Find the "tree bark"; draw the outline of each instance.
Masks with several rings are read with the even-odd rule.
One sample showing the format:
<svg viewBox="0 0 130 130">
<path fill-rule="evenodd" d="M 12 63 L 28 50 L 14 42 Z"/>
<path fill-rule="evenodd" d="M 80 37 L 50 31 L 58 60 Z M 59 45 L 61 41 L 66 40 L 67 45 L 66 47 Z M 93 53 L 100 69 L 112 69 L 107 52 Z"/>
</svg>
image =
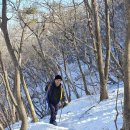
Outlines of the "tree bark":
<svg viewBox="0 0 130 130">
<path fill-rule="evenodd" d="M 19 108 L 20 112 L 19 110 L 20 118 L 22 120 L 22 124 L 20 130 L 27 130 L 27 125 L 28 127 L 27 120 L 27 114 L 22 100 L 20 88 L 20 73 L 18 68 L 16 68 L 15 73 L 16 76 L 14 77 L 16 78 L 15 81 L 16 95 L 17 100 Z"/>
<path fill-rule="evenodd" d="M 21 82 L 22 82 L 25 93 L 29 104 L 30 109 L 33 122 L 38 122 L 38 120 L 35 110 L 34 106 L 32 102 L 32 100 L 29 93 L 27 85 L 23 76 L 22 72 L 20 71 Z"/>
<path fill-rule="evenodd" d="M 66 82 L 68 87 L 68 91 L 67 96 L 69 103 L 71 100 L 71 93 L 70 89 L 71 87 L 69 81 L 68 83 L 68 78 L 69 78 L 67 74 L 67 65 L 65 60 L 64 63 L 65 73 L 67 77 L 67 82 Z"/>
<path fill-rule="evenodd" d="M 97 2 L 96 0 L 92 0 L 93 10 L 94 14 L 95 28 L 96 45 L 97 55 L 97 64 L 99 73 L 100 81 L 100 101 L 105 100 L 103 99 L 108 99 L 108 94 L 106 86 L 105 78 L 104 67 L 103 62 L 102 47 L 101 43 L 102 43 L 101 39 L 100 28 L 100 22 L 98 14 L 98 7 Z"/>
<path fill-rule="evenodd" d="M 7 91 L 9 95 L 11 100 L 15 107 L 17 107 L 17 103 L 14 96 L 13 97 L 13 93 L 12 93 L 10 85 L 8 79 L 8 74 L 6 70 L 5 69 L 2 58 L 1 51 L 0 54 L 0 62 L 3 74 L 3 75 L 2 79 L 3 77 L 4 86 L 5 86 Z"/>
<path fill-rule="evenodd" d="M 130 130 L 130 0 L 125 0 L 126 10 L 126 27 L 127 25 L 126 36 L 125 48 L 124 63 L 124 78 L 125 76 L 124 81 L 124 117 L 123 130 Z"/>
<path fill-rule="evenodd" d="M 70 68 L 68 67 L 70 66 L 66 66 L 68 70 L 68 72 L 70 76 L 70 78 L 67 78 L 68 85 L 70 83 L 73 89 L 74 93 L 76 97 L 76 98 L 80 98 L 79 94 L 74 83 L 73 79 Z M 70 88 L 69 87 L 69 89 L 70 89 Z"/>
<path fill-rule="evenodd" d="M 0 130 L 4 130 L 3 126 L 2 125 L 1 123 L 0 125 Z"/>
<path fill-rule="evenodd" d="M 67 75 L 67 62 L 65 58 L 65 53 L 64 53 L 64 50 L 62 49 L 63 60 L 64 62 L 63 63 L 64 63 L 65 74 L 67 76 L 67 79 L 68 79 L 68 75 Z M 68 87 L 68 93 L 66 92 L 67 93 L 67 98 L 69 102 L 71 101 L 71 92 L 70 92 L 70 84 L 68 82 L 66 82 Z M 67 91 L 67 90 L 66 91 Z"/>
<path fill-rule="evenodd" d="M 21 98 L 20 85 L 20 81 L 19 68 L 19 64 L 16 57 L 14 53 L 14 51 L 11 44 L 9 37 L 7 26 L 7 20 L 8 22 L 7 13 L 7 0 L 2 0 L 2 19 L 1 28 L 4 35 L 4 37 L 6 44 L 8 50 L 11 57 L 16 70 L 16 85 L 15 83 L 16 87 L 15 85 L 16 92 L 16 96 L 19 109 L 20 119 L 22 120 L 22 124 L 20 129 L 22 130 L 26 130 L 28 125 L 26 124 L 28 124 L 27 119 L 27 115 L 24 107 L 23 102 Z"/>
<path fill-rule="evenodd" d="M 108 4 L 108 0 L 105 0 L 105 7 L 106 21 L 106 55 L 105 68 L 104 73 L 105 71 L 105 77 L 106 85 L 107 87 L 108 75 L 109 71 L 110 59 L 111 50 L 110 37 L 110 25 L 109 12 Z"/>
<path fill-rule="evenodd" d="M 34 107 L 34 106 L 31 99 L 28 88 L 26 83 L 22 72 L 21 67 L 19 68 L 20 70 L 20 76 L 21 82 L 23 86 L 25 94 L 27 98 L 30 109 L 33 122 L 37 122 L 38 120 Z M 22 33 L 20 45 L 18 57 L 18 60 L 16 61 L 19 61 L 19 65 L 21 66 L 21 57 L 22 47 L 24 39 L 25 27 L 24 27 L 22 31 Z"/>
</svg>

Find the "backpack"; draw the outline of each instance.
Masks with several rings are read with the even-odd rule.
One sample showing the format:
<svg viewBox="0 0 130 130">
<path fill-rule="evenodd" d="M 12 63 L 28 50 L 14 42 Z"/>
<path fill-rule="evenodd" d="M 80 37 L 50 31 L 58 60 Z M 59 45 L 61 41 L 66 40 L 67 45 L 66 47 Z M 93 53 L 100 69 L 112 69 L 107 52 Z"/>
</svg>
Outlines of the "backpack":
<svg viewBox="0 0 130 130">
<path fill-rule="evenodd" d="M 49 86 L 51 86 L 51 82 L 47 82 L 46 86 L 45 87 L 45 92 L 47 92 Z"/>
</svg>

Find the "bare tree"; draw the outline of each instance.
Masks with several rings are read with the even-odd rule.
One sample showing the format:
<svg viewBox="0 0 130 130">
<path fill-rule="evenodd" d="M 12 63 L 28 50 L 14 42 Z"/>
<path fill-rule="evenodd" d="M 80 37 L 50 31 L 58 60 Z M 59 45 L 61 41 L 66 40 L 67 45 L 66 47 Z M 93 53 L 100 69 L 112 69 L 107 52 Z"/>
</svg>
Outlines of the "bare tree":
<svg viewBox="0 0 130 130">
<path fill-rule="evenodd" d="M 126 27 L 127 25 L 126 36 L 125 48 L 124 63 L 124 113 L 123 120 L 124 118 L 123 130 L 130 130 L 130 101 L 129 103 L 130 99 L 130 35 L 129 37 L 130 31 L 130 2 L 129 0 L 125 0 L 126 12 L 125 11 L 126 15 Z"/>
<path fill-rule="evenodd" d="M 34 107 L 29 93 L 28 88 L 23 75 L 21 68 L 20 69 L 20 76 L 21 82 L 23 86 L 25 92 L 29 105 L 32 117 L 33 122 L 37 122 L 38 120 Z M 18 53 L 18 59 L 20 62 L 20 67 L 21 65 L 21 58 L 22 46 L 24 42 L 24 38 L 25 28 L 27 26 L 23 27 L 21 39 L 20 43 L 19 52 L 18 51 L 19 55 Z"/>
<path fill-rule="evenodd" d="M 94 14 L 95 28 L 95 36 L 96 42 L 95 40 L 96 44 L 97 56 L 96 54 L 97 58 L 97 64 L 99 73 L 100 81 L 100 99 L 101 101 L 108 98 L 107 86 L 105 78 L 104 65 L 103 59 L 102 48 L 102 43 L 100 29 L 100 21 L 98 13 L 98 7 L 97 2 L 96 0 L 92 0 L 93 10 Z M 109 56 L 107 60 L 108 62 L 109 58 Z M 108 67 L 107 67 L 109 64 L 106 66 L 108 70 Z M 109 43 L 108 44 L 109 46 Z"/>
<path fill-rule="evenodd" d="M 105 20 L 106 24 L 106 57 L 105 66 L 104 70 L 105 68 L 104 72 L 106 85 L 107 85 L 108 79 L 109 70 L 110 60 L 111 47 L 110 40 L 110 25 L 109 10 L 109 5 L 108 0 L 105 0 L 105 8 L 106 22 Z"/>
<path fill-rule="evenodd" d="M 14 51 L 11 44 L 8 32 L 7 25 L 8 18 L 7 17 L 7 0 L 3 0 L 2 3 L 2 19 L 1 28 L 3 32 L 7 48 L 9 52 L 15 67 L 16 81 L 15 83 L 16 97 L 19 108 L 19 112 L 20 118 L 22 121 L 21 130 L 26 130 L 27 128 L 27 116 L 26 111 L 24 107 L 23 102 L 21 98 L 20 83 L 20 73 L 19 73 L 20 71 L 19 64 L 16 57 L 14 53 Z"/>
</svg>

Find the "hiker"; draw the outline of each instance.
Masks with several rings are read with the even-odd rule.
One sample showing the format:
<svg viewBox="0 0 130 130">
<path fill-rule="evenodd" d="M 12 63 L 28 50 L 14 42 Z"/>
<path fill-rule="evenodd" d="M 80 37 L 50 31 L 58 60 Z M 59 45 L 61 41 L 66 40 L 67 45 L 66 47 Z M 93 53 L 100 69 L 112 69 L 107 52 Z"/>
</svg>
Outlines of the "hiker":
<svg viewBox="0 0 130 130">
<path fill-rule="evenodd" d="M 50 123 L 50 124 L 57 125 L 56 118 L 57 112 L 59 107 L 59 103 L 61 100 L 62 107 L 66 106 L 67 104 L 66 100 L 65 102 L 65 97 L 63 89 L 61 82 L 62 81 L 62 77 L 60 75 L 56 75 L 54 81 L 48 85 L 45 89 L 47 91 L 47 95 L 46 97 L 48 104 L 49 107 L 51 112 Z"/>
</svg>

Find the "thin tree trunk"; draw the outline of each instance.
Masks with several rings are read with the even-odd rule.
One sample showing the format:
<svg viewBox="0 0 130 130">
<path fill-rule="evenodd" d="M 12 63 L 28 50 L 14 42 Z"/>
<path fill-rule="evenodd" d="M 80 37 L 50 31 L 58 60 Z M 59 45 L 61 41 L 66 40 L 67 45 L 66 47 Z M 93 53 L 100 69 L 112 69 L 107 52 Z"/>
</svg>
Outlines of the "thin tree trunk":
<svg viewBox="0 0 130 130">
<path fill-rule="evenodd" d="M 8 129 L 11 130 L 10 121 L 8 114 L 8 112 L 4 105 L 2 104 L 0 104 L 2 112 L 3 112 L 4 118 L 6 125 L 7 127 L 8 125 Z"/>
<path fill-rule="evenodd" d="M 126 6 L 126 27 L 127 25 L 126 36 L 125 49 L 124 62 L 124 118 L 123 116 L 124 120 L 123 130 L 130 130 L 130 0 L 125 0 L 126 4 L 125 2 Z"/>
<path fill-rule="evenodd" d="M 66 66 L 68 70 L 70 77 L 70 79 L 68 76 L 67 81 L 67 82 L 71 84 L 75 95 L 77 97 L 75 98 L 80 98 L 80 97 L 78 93 L 75 85 L 72 77 L 71 71 L 68 66 Z"/>
<path fill-rule="evenodd" d="M 35 110 L 34 106 L 32 102 L 32 100 L 29 93 L 27 85 L 23 76 L 22 72 L 20 72 L 21 81 L 23 85 L 24 90 L 28 101 L 31 113 L 33 121 L 34 122 L 38 122 L 38 120 Z"/>
<path fill-rule="evenodd" d="M 10 116 L 9 119 L 9 124 L 12 123 L 13 124 L 15 120 L 14 120 L 13 116 L 13 112 L 11 102 L 9 98 L 8 90 L 6 88 L 5 92 L 6 90 L 5 94 L 6 92 L 6 98 L 8 105 L 9 109 L 8 107 L 8 114 L 9 112 L 8 116 Z M 6 112 L 6 114 L 7 114 L 7 113 Z M 9 127 L 10 127 L 10 126 L 9 125 Z"/>
<path fill-rule="evenodd" d="M 63 61 L 64 64 L 65 74 L 67 77 L 68 80 L 67 69 L 67 62 L 65 58 L 64 50 L 62 49 L 63 60 L 64 62 Z M 71 100 L 71 95 L 70 88 L 70 84 L 67 82 L 66 81 L 68 88 L 69 95 L 67 92 L 67 98 L 70 103 Z"/>
<path fill-rule="evenodd" d="M 84 75 L 81 65 L 80 60 L 77 56 L 77 60 L 80 71 L 82 78 L 83 82 L 86 95 L 90 95 L 90 93 L 87 87 L 87 81 L 86 83 L 85 73 Z"/>
<path fill-rule="evenodd" d="M 34 107 L 34 106 L 31 99 L 28 88 L 25 81 L 21 68 L 20 69 L 20 74 L 21 82 L 22 84 L 27 98 L 30 109 L 33 122 L 37 122 L 38 120 Z M 20 67 L 21 65 L 21 54 L 23 42 L 24 40 L 25 28 L 24 26 L 22 33 L 20 45 L 18 59 Z"/>
<path fill-rule="evenodd" d="M 93 22 L 93 17 L 91 16 L 93 16 L 91 7 L 90 6 L 88 1 L 90 0 L 84 0 L 84 3 L 87 17 L 88 21 L 88 26 L 90 34 L 90 35 L 92 39 L 93 46 L 95 55 L 97 55 L 96 50 L 96 45 L 94 35 Z"/>
<path fill-rule="evenodd" d="M 16 119 L 16 115 L 15 112 L 16 114 L 16 109 L 13 103 L 12 108 L 12 122 L 15 123 Z"/>
<path fill-rule="evenodd" d="M 15 73 L 16 76 L 14 77 L 16 78 L 15 81 L 16 95 L 17 100 L 20 111 L 20 119 L 22 120 L 22 124 L 20 130 L 27 130 L 27 114 L 22 100 L 20 88 L 20 75 L 19 70 L 20 69 L 16 68 Z"/>
<path fill-rule="evenodd" d="M 107 85 L 108 77 L 110 62 L 110 57 L 111 51 L 110 36 L 110 26 L 109 11 L 108 4 L 108 0 L 105 0 L 105 7 L 106 21 L 106 57 L 105 66 L 105 70 L 104 71 L 105 75 L 106 87 Z"/>
<path fill-rule="evenodd" d="M 19 69 L 20 71 L 19 67 L 19 64 L 16 57 L 14 53 L 14 51 L 11 44 L 9 37 L 7 26 L 7 19 L 8 21 L 7 14 L 7 0 L 2 0 L 2 19 L 1 28 L 3 32 L 6 45 L 8 50 L 11 57 L 16 70 L 16 85 L 15 83 L 16 87 L 15 85 L 16 94 L 17 102 L 18 104 L 20 117 L 22 121 L 21 130 L 26 130 L 28 125 L 27 119 L 27 115 L 24 107 L 23 102 L 21 99 L 20 84 L 20 80 Z"/>
<path fill-rule="evenodd" d="M 16 101 L 15 97 L 14 97 L 12 92 L 11 89 L 8 78 L 8 74 L 4 67 L 2 59 L 1 52 L 0 53 L 0 62 L 3 73 L 3 78 L 2 76 L 4 84 L 4 85 L 7 91 L 11 101 L 13 103 L 12 107 L 13 106 L 12 110 L 13 108 L 12 113 L 12 122 L 14 123 L 16 118 L 15 113 L 14 109 L 15 111 L 15 107 L 19 113 L 19 110 L 17 109 L 19 109 Z"/>
<path fill-rule="evenodd" d="M 90 93 L 87 86 L 87 82 L 85 77 L 85 73 L 84 75 L 81 65 L 80 60 L 78 53 L 78 51 L 75 39 L 74 37 L 74 45 L 76 52 L 76 57 L 78 64 L 79 69 L 82 77 L 83 82 L 86 95 L 90 95 Z"/>
<path fill-rule="evenodd" d="M 95 32 L 96 42 L 97 58 L 97 64 L 99 73 L 100 81 L 100 101 L 105 100 L 103 99 L 108 99 L 108 94 L 106 86 L 104 71 L 103 59 L 102 52 L 101 38 L 100 29 L 100 23 L 98 13 L 98 9 L 97 2 L 96 0 L 92 0 L 93 9 L 94 13 L 95 27 Z"/>
<path fill-rule="evenodd" d="M 73 42 L 76 53 L 76 57 L 78 64 L 79 69 L 82 77 L 82 80 L 83 82 L 86 95 L 90 95 L 90 93 L 87 86 L 87 82 L 85 76 L 85 74 L 83 72 L 80 61 L 78 50 L 76 41 L 75 36 L 75 32 L 72 33 L 73 38 Z M 74 23 L 76 23 L 77 21 L 77 17 L 76 16 L 77 12 L 76 9 L 76 5 L 75 0 L 71 1 L 73 2 L 74 8 Z M 73 29 L 75 29 L 75 24 L 74 24 Z"/>
<path fill-rule="evenodd" d="M 17 107 L 17 103 L 15 99 L 11 90 L 10 84 L 9 84 L 7 71 L 5 70 L 4 65 L 2 60 L 1 51 L 0 53 L 0 62 L 3 73 L 3 78 L 4 86 L 5 86 L 7 90 L 9 95 L 12 102 L 15 106 L 16 107 Z"/>
<path fill-rule="evenodd" d="M 0 130 L 4 130 L 3 126 L 2 125 L 1 123 L 0 125 Z"/>
<path fill-rule="evenodd" d="M 67 83 L 68 88 L 68 92 L 67 96 L 69 103 L 71 100 L 71 93 L 70 89 L 71 87 L 69 81 L 68 83 L 68 78 L 69 78 L 67 74 L 66 67 L 66 63 L 64 63 L 65 73 L 67 77 L 66 83 Z"/>
</svg>

